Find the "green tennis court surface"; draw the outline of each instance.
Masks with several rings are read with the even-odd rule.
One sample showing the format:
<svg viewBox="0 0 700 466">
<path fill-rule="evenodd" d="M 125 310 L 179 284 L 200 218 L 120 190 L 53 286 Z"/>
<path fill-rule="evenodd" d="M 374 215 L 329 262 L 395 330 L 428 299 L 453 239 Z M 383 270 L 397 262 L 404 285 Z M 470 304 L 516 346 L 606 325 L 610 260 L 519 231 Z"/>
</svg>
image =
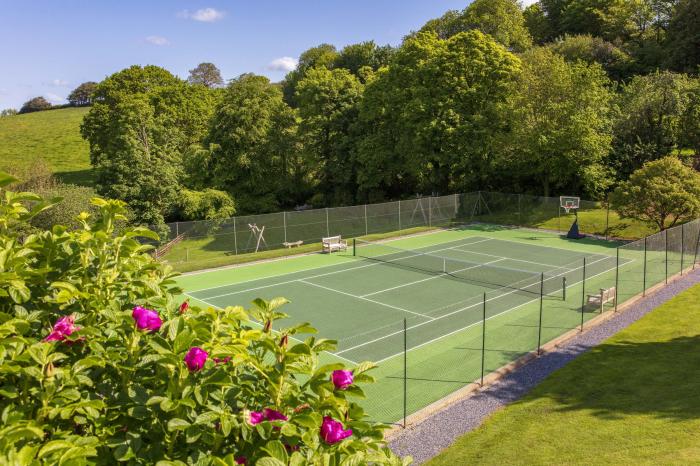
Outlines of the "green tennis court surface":
<svg viewBox="0 0 700 466">
<path fill-rule="evenodd" d="M 356 257 L 352 251 L 299 258 L 299 270 L 294 271 L 294 260 L 207 273 L 183 278 L 190 297 L 204 304 L 222 308 L 231 305 L 248 305 L 253 299 L 283 296 L 291 302 L 283 309 L 291 318 L 277 323 L 284 326 L 299 322 L 311 322 L 319 331 L 319 336 L 339 341 L 337 350 L 327 355 L 329 360 L 341 360 L 350 364 L 371 360 L 381 364 L 377 371 L 378 383 L 368 387 L 365 405 L 373 420 L 392 422 L 400 419 L 406 410 L 411 413 L 478 379 L 481 373 L 484 297 L 486 301 L 486 336 L 484 369 L 487 373 L 565 332 L 594 316 L 590 310 L 581 311 L 585 259 L 586 291 L 594 293 L 601 287 L 614 286 L 616 261 L 614 245 L 602 242 L 570 243 L 554 235 L 535 233 L 541 239 L 533 240 L 533 233 L 523 230 L 489 230 L 481 228 L 468 228 L 460 231 L 449 231 L 382 244 L 358 244 Z M 544 292 L 541 323 L 540 318 L 540 286 Z M 407 396 L 404 400 L 404 377 L 407 381 Z M 407 368 L 404 373 L 404 337 Z M 622 263 L 632 263 L 635 259 L 622 259 Z"/>
</svg>

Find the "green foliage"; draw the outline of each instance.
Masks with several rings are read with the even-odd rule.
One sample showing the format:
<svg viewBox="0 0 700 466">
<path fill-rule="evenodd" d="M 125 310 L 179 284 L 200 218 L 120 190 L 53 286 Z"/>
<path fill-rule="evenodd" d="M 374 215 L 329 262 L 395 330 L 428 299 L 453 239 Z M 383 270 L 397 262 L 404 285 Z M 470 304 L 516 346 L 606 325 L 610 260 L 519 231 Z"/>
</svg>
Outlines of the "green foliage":
<svg viewBox="0 0 700 466">
<path fill-rule="evenodd" d="M 634 172 L 628 181 L 621 183 L 611 195 L 611 203 L 614 209 L 624 218 L 631 218 L 656 225 L 660 230 L 674 226 L 677 222 L 696 218 L 700 213 L 700 174 L 694 170 L 682 164 L 677 158 L 669 156 L 652 162 L 648 162 L 640 169 Z"/>
<path fill-rule="evenodd" d="M 227 191 L 236 200 L 238 209 L 243 212 L 262 212 L 279 210 L 281 202 L 289 202 L 289 193 L 297 189 L 303 189 L 304 171 L 295 152 L 296 124 L 295 114 L 283 100 L 281 90 L 264 77 L 246 74 L 230 82 L 221 101 L 214 114 L 206 141 L 210 150 L 197 149 L 192 156 L 198 157 L 209 176 L 213 177 L 215 187 Z M 294 181 L 300 181 L 295 188 Z"/>
<path fill-rule="evenodd" d="M 687 112 L 694 82 L 688 76 L 665 71 L 643 76 L 636 76 L 623 87 L 619 100 L 619 114 L 615 126 L 615 135 L 613 165 L 617 170 L 619 175 L 624 178 L 648 161 L 663 157 L 679 146 L 682 139 L 681 129 L 683 115 Z"/>
<path fill-rule="evenodd" d="M 316 68 L 308 71 L 305 78 L 298 83 L 296 97 L 302 122 L 299 129 L 299 134 L 303 143 L 305 158 L 312 167 L 319 184 L 318 189 L 326 198 L 325 204 L 335 205 L 352 204 L 355 200 L 356 175 L 357 167 L 353 155 L 353 140 L 352 128 L 357 118 L 358 104 L 363 94 L 363 86 L 355 76 L 345 69 L 336 69 Z"/>
<path fill-rule="evenodd" d="M 477 29 L 486 34 L 490 35 L 498 42 L 513 51 L 520 52 L 532 46 L 532 39 L 525 24 L 525 18 L 518 2 L 514 0 L 475 0 L 464 10 L 460 12 L 452 10 L 448 12 L 440 18 L 432 20 L 425 24 L 421 30 L 423 32 L 434 32 L 442 39 L 447 39 L 461 32 Z"/>
<path fill-rule="evenodd" d="M 360 111 L 362 139 L 358 147 L 358 187 L 370 201 L 400 193 L 439 192 L 486 187 L 497 152 L 496 138 L 504 130 L 502 110 L 520 69 L 519 60 L 490 37 L 473 29 L 441 41 L 434 33 L 420 33 L 406 40 L 397 53 L 390 67 L 382 71 L 368 83 Z"/>
<path fill-rule="evenodd" d="M 680 0 L 678 3 L 668 26 L 667 49 L 670 53 L 668 58 L 668 62 L 674 70 L 690 73 L 697 73 L 700 68 L 700 26 L 700 0 Z"/>
<path fill-rule="evenodd" d="M 333 64 L 333 68 L 341 68 L 349 71 L 356 76 L 362 77 L 362 69 L 367 67 L 375 71 L 384 66 L 388 66 L 395 51 L 390 45 L 378 46 L 372 40 L 360 43 L 348 45 L 342 49 L 336 58 Z"/>
<path fill-rule="evenodd" d="M 209 88 L 215 88 L 223 85 L 224 81 L 221 76 L 220 71 L 213 63 L 201 63 L 189 72 L 188 82 L 191 84 L 199 84 Z"/>
<path fill-rule="evenodd" d="M 18 113 L 22 114 L 51 109 L 51 105 L 44 97 L 40 96 L 39 97 L 35 97 L 29 100 L 23 104 Z"/>
<path fill-rule="evenodd" d="M 1 111 L 0 112 L 0 117 L 4 117 L 13 116 L 18 114 L 18 110 L 13 108 L 8 108 Z"/>
<path fill-rule="evenodd" d="M 159 224 L 173 212 L 182 171 L 182 153 L 192 145 L 200 141 L 204 135 L 215 104 L 215 95 L 205 87 L 188 85 L 165 70 L 154 66 L 132 66 L 107 78 L 99 85 L 95 94 L 95 102 L 81 126 L 83 137 L 89 141 L 91 161 L 97 172 L 97 189 L 102 195 L 128 201 L 138 221 L 144 224 Z"/>
<path fill-rule="evenodd" d="M 309 49 L 300 55 L 296 69 L 288 73 L 282 84 L 283 93 L 285 102 L 292 107 L 296 107 L 296 102 L 295 97 L 297 84 L 305 77 L 307 72 L 312 69 L 321 67 L 332 68 L 334 63 L 339 59 L 339 55 L 335 46 L 328 44 L 323 44 Z"/>
<path fill-rule="evenodd" d="M 235 205 L 233 200 L 227 193 L 209 188 L 202 191 L 195 191 L 187 189 L 183 189 L 180 193 L 181 197 L 178 204 L 180 215 L 183 220 L 206 220 L 223 219 L 231 217 L 236 213 Z"/>
<path fill-rule="evenodd" d="M 285 299 L 256 300 L 249 312 L 238 306 L 221 310 L 179 307 L 170 269 L 153 260 L 136 238 L 156 236 L 141 227 L 116 234 L 114 224 L 123 215 L 123 202 L 94 199 L 97 215 L 82 215 L 83 227 L 73 232 L 59 226 L 21 240 L 8 225 L 25 221 L 48 207 L 35 194 L 7 192 L 0 204 L 0 353 L 0 369 L 4 375 L 0 387 L 0 461 L 4 464 L 113 464 L 117 462 L 222 465 L 246 458 L 246 464 L 367 464 L 402 465 L 410 462 L 396 457 L 382 445 L 382 426 L 365 423 L 363 411 L 352 399 L 364 396 L 360 385 L 372 381 L 369 362 L 354 367 L 354 384 L 346 391 L 335 389 L 328 376 L 342 364 L 321 365 L 322 353 L 334 348 L 334 342 L 307 335 L 316 331 L 306 323 L 272 332 L 272 324 L 287 316 L 279 310 Z M 323 416 L 331 416 L 353 431 L 351 437 L 336 443 L 326 443 L 319 434 Z M 288 419 L 255 423 L 253 413 L 263 413 L 272 408 Z M 194 347 L 207 352 L 197 365 L 184 362 Z M 136 317 L 138 312 L 151 312 L 150 331 Z M 0 173 L 0 187 L 14 180 Z M 254 325 L 252 318 L 268 324 L 262 329 Z"/>
<path fill-rule="evenodd" d="M 550 44 L 551 49 L 561 55 L 566 59 L 573 62 L 580 60 L 590 64 L 595 63 L 600 64 L 607 73 L 610 78 L 617 81 L 627 77 L 631 74 L 633 64 L 630 56 L 615 45 L 600 38 L 589 35 L 583 35 L 571 36 L 567 35 L 562 38 Z"/>
<path fill-rule="evenodd" d="M 92 185 L 93 179 L 89 156 L 89 145 L 80 136 L 80 124 L 88 109 L 84 108 L 67 108 L 33 113 L 0 119 L 0 169 L 17 174 L 20 179 L 27 179 L 24 173 L 37 159 L 45 160 L 59 179 L 73 184 Z"/>
<path fill-rule="evenodd" d="M 584 192 L 599 198 L 607 187 L 609 178 L 603 162 L 610 149 L 612 124 L 612 95 L 606 86 L 610 82 L 598 64 L 589 65 L 582 62 L 568 63 L 560 56 L 545 48 L 536 48 L 523 54 L 523 70 L 509 108 L 509 115 L 512 119 L 506 143 L 509 150 L 508 166 L 523 178 L 538 181 L 544 196 L 549 196 L 550 192 L 573 187 L 575 192 Z"/>
<path fill-rule="evenodd" d="M 97 83 L 90 81 L 81 84 L 75 89 L 70 93 L 67 99 L 72 106 L 87 106 L 92 104 L 93 99 L 93 95 L 97 88 Z"/>
<path fill-rule="evenodd" d="M 38 194 L 45 198 L 56 198 L 60 199 L 53 208 L 39 214 L 30 221 L 31 225 L 36 228 L 43 230 L 48 230 L 52 229 L 54 225 L 62 225 L 70 229 L 75 229 L 83 225 L 78 216 L 83 212 L 93 215 L 97 214 L 97 208 L 92 204 L 91 200 L 96 197 L 96 193 L 94 189 L 89 187 L 64 184 L 58 184 L 57 186 L 44 190 L 37 190 Z"/>
</svg>

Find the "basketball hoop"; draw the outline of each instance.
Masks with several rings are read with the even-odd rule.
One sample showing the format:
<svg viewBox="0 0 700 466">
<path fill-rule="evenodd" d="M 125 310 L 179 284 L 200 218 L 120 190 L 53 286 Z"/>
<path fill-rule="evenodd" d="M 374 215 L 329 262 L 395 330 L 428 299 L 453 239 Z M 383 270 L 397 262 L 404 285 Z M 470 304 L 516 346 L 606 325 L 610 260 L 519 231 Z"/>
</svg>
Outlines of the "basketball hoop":
<svg viewBox="0 0 700 466">
<path fill-rule="evenodd" d="M 576 213 L 577 209 L 579 209 L 580 203 L 580 198 L 571 196 L 560 196 L 560 207 L 564 209 L 567 214 L 572 210 Z"/>
</svg>

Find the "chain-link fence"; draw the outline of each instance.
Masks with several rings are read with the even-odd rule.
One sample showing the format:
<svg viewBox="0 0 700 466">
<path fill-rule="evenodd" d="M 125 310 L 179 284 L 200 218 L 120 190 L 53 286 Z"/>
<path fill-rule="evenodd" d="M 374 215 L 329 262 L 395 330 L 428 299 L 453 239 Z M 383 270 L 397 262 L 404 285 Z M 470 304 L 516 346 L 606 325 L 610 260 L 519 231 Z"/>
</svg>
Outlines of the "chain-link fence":
<svg viewBox="0 0 700 466">
<path fill-rule="evenodd" d="M 482 384 L 485 376 L 529 353 L 537 352 L 549 342 L 572 330 L 583 330 L 587 322 L 605 312 L 616 312 L 619 306 L 633 297 L 646 294 L 653 287 L 662 286 L 674 277 L 686 273 L 697 266 L 700 241 L 700 220 L 696 220 L 617 247 L 612 254 L 587 254 L 579 260 L 561 266 L 557 276 L 565 280 L 564 289 L 556 288 L 548 291 L 544 283 L 540 286 L 541 293 L 517 293 L 500 287 L 461 303 L 458 309 L 448 309 L 429 323 L 398 322 L 391 327 L 391 338 L 380 338 L 378 332 L 376 353 L 380 362 L 378 383 L 370 389 L 367 407 L 373 421 L 395 423 L 404 426 L 408 416 L 471 384 Z"/>
</svg>

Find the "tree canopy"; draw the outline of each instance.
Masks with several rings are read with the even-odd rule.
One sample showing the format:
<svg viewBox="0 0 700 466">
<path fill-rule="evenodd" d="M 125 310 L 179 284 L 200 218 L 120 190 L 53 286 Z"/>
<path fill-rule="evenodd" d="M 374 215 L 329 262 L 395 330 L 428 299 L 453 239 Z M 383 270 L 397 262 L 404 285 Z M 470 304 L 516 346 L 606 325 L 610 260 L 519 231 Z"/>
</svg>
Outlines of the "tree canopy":
<svg viewBox="0 0 700 466">
<path fill-rule="evenodd" d="M 81 84 L 70 93 L 67 99 L 71 105 L 76 106 L 86 106 L 91 105 L 93 100 L 93 96 L 97 88 L 97 83 L 90 81 Z"/>
<path fill-rule="evenodd" d="M 39 96 L 31 99 L 24 103 L 20 109 L 18 113 L 21 114 L 28 113 L 50 109 L 52 106 L 43 96 Z"/>
<path fill-rule="evenodd" d="M 213 88 L 221 86 L 225 83 L 221 75 L 220 70 L 212 63 L 205 62 L 200 64 L 189 72 L 188 82 L 191 84 L 199 84 L 209 88 Z"/>
</svg>

